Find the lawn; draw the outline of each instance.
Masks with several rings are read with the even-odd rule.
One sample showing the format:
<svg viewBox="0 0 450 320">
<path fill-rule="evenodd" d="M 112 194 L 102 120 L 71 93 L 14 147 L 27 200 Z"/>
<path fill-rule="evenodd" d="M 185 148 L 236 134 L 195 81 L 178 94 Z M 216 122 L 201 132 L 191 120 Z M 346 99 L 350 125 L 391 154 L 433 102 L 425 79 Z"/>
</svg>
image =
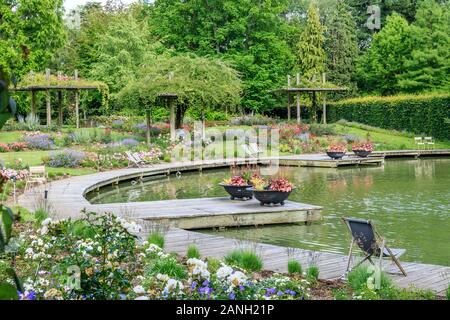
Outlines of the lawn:
<svg viewBox="0 0 450 320">
<path fill-rule="evenodd" d="M 356 136 L 363 139 L 367 138 L 369 133 L 370 140 L 375 142 L 377 150 L 397 150 L 418 149 L 414 142 L 414 135 L 393 130 L 389 130 L 361 125 L 356 123 L 337 123 L 335 126 L 335 131 L 340 134 L 347 135 L 345 134 Z M 435 141 L 435 149 L 450 149 L 450 141 Z"/>
</svg>

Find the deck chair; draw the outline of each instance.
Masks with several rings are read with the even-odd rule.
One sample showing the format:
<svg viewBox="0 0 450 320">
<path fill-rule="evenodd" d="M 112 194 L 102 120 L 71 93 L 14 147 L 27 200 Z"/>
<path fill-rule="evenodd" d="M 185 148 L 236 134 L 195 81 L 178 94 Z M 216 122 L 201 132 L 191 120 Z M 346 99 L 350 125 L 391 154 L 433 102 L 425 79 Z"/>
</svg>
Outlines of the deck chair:
<svg viewBox="0 0 450 320">
<path fill-rule="evenodd" d="M 145 164 L 142 160 L 136 159 L 136 158 L 130 151 L 126 151 L 125 153 L 127 156 L 129 164 L 132 164 L 139 168 L 141 168 L 141 166 Z"/>
<path fill-rule="evenodd" d="M 152 164 L 147 162 L 140 157 L 139 154 L 140 153 L 134 152 L 136 153 L 132 153 L 133 157 L 135 158 L 138 163 L 143 164 L 147 166 L 153 166 Z"/>
<path fill-rule="evenodd" d="M 242 147 L 247 157 L 256 158 L 262 153 L 259 149 L 256 143 L 252 143 L 248 144 L 243 144 Z"/>
<path fill-rule="evenodd" d="M 352 256 L 352 252 L 355 242 L 364 253 L 366 257 L 351 269 L 355 268 L 367 260 L 373 265 L 372 257 L 379 257 L 379 266 L 381 271 L 382 263 L 382 258 L 386 257 L 390 257 L 400 270 L 404 276 L 408 276 L 398 260 L 398 258 L 407 250 L 403 249 L 391 249 L 386 245 L 386 241 L 377 233 L 374 226 L 370 220 L 366 220 L 354 218 L 343 218 L 343 220 L 349 229 L 352 235 L 352 239 L 349 252 L 346 272 L 351 271 L 350 267 Z"/>
</svg>

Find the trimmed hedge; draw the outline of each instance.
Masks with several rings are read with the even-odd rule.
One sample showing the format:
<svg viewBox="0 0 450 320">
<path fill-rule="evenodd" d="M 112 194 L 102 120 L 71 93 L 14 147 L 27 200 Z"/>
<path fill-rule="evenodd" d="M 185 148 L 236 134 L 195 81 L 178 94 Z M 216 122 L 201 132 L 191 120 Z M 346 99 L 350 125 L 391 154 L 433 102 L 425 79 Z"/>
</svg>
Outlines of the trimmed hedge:
<svg viewBox="0 0 450 320">
<path fill-rule="evenodd" d="M 424 95 L 402 95 L 382 97 L 373 96 L 349 99 L 339 101 L 330 103 L 327 113 L 327 117 L 331 123 L 343 119 L 350 121 L 357 122 L 388 129 L 405 130 L 417 134 L 422 134 L 431 136 L 437 139 L 450 140 L 450 94 L 428 94 Z"/>
</svg>

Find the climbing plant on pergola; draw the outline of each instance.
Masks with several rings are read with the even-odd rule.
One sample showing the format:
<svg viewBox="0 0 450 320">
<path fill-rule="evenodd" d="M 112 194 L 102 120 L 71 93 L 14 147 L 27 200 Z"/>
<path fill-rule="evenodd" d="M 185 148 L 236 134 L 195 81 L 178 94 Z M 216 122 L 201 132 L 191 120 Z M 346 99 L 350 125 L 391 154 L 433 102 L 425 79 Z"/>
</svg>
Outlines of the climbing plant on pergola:
<svg viewBox="0 0 450 320">
<path fill-rule="evenodd" d="M 79 97 L 80 91 L 85 91 L 96 90 L 101 92 L 102 96 L 102 103 L 103 107 L 106 107 L 108 103 L 109 91 L 107 84 L 103 82 L 90 80 L 79 78 L 77 70 L 75 70 L 73 77 L 65 76 L 60 73 L 57 75 L 51 75 L 49 70 L 47 69 L 46 73 L 37 73 L 31 72 L 24 77 L 16 87 L 10 89 L 11 91 L 22 92 L 31 92 L 31 114 L 36 115 L 36 92 L 46 92 L 47 97 L 46 102 L 47 126 L 50 126 L 52 121 L 51 116 L 51 92 L 56 92 L 58 99 L 58 124 L 60 127 L 63 123 L 63 101 L 62 97 L 64 91 L 71 91 L 75 93 L 75 106 L 76 126 L 78 129 L 80 125 L 79 114 Z"/>
<path fill-rule="evenodd" d="M 185 114 L 188 109 L 193 108 L 201 112 L 203 121 L 205 113 L 210 110 L 228 110 L 236 108 L 240 104 L 241 82 L 237 71 L 221 60 L 191 55 L 182 55 L 173 57 L 161 56 L 142 67 L 138 76 L 132 81 L 119 93 L 118 98 L 123 100 L 125 99 L 139 111 L 146 110 L 148 120 L 150 118 L 152 107 L 158 104 L 164 104 L 170 111 L 171 140 L 175 140 L 175 129 L 180 128 Z"/>
</svg>

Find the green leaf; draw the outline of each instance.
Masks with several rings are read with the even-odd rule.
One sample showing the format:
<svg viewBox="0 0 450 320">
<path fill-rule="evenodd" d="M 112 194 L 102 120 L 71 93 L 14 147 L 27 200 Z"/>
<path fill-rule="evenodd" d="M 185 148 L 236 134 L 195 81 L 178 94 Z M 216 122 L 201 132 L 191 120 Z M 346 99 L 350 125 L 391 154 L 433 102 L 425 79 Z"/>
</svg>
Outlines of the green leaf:
<svg viewBox="0 0 450 320">
<path fill-rule="evenodd" d="M 8 283 L 4 282 L 3 282 L 1 283 L 0 284 L 0 300 L 18 300 L 18 294 L 16 288 L 12 285 Z"/>
<path fill-rule="evenodd" d="M 13 221 L 14 223 L 14 215 L 11 209 L 8 207 L 2 205 L 0 206 L 1 214 L 1 219 L 3 226 L 5 244 L 7 243 L 11 236 Z"/>
<path fill-rule="evenodd" d="M 14 280 L 17 290 L 22 292 L 24 291 L 22 283 L 20 279 L 17 275 L 14 269 L 12 268 L 8 268 L 4 271 Z"/>
</svg>

